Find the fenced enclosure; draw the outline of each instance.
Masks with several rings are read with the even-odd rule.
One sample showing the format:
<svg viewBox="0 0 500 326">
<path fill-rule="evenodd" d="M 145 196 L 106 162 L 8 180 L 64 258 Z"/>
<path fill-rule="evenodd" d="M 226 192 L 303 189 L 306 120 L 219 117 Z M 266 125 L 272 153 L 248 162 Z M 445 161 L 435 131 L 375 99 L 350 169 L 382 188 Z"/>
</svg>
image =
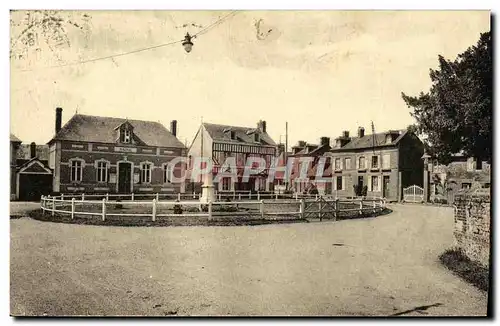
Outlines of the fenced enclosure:
<svg viewBox="0 0 500 326">
<path fill-rule="evenodd" d="M 229 197 L 218 196 L 216 201 L 203 204 L 199 201 L 199 194 L 189 195 L 178 194 L 171 197 L 162 196 L 158 194 L 138 195 L 82 194 L 80 195 L 43 196 L 41 200 L 41 207 L 43 214 L 64 215 L 72 219 L 97 219 L 103 221 L 117 219 L 158 221 L 163 219 L 182 218 L 202 219 L 210 221 L 234 218 L 246 220 L 266 220 L 273 221 L 280 220 L 331 219 L 355 217 L 365 214 L 375 214 L 385 210 L 385 200 L 381 198 L 334 198 L 315 195 L 302 196 L 298 195 L 289 195 L 293 198 L 282 197 L 278 198 L 275 194 L 267 199 L 260 193 L 258 197 L 254 194 L 254 201 L 239 195 L 231 194 L 236 200 L 232 201 Z"/>
<path fill-rule="evenodd" d="M 418 203 L 424 202 L 424 189 L 416 185 L 413 185 L 403 189 L 403 201 L 405 202 Z"/>
</svg>

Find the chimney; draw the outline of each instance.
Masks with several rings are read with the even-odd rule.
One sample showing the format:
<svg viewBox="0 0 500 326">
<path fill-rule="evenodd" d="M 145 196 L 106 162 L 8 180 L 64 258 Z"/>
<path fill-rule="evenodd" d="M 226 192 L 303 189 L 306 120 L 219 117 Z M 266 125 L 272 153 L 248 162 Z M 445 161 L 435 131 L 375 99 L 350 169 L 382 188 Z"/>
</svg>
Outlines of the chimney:
<svg viewBox="0 0 500 326">
<path fill-rule="evenodd" d="M 330 146 L 330 138 L 328 137 L 321 137 L 320 144 L 321 142 L 321 146 Z"/>
<path fill-rule="evenodd" d="M 265 133 L 266 131 L 266 121 L 260 120 L 259 121 L 257 124 L 257 128 L 263 132 Z"/>
<path fill-rule="evenodd" d="M 35 142 L 32 142 L 30 145 L 30 159 L 32 159 L 36 157 L 36 146 Z"/>
<path fill-rule="evenodd" d="M 285 144 L 281 143 L 279 144 L 278 145 L 278 153 L 283 153 L 285 150 Z"/>
<path fill-rule="evenodd" d="M 347 139 L 348 137 L 349 139 L 349 131 L 343 131 L 342 137 Z"/>
<path fill-rule="evenodd" d="M 358 137 L 360 138 L 364 137 L 365 133 L 365 129 L 363 127 L 359 127 L 358 130 Z"/>
<path fill-rule="evenodd" d="M 56 134 L 61 130 L 62 118 L 62 108 L 58 107 L 57 109 L 56 107 L 56 115 L 55 126 L 55 130 Z"/>
<path fill-rule="evenodd" d="M 176 137 L 177 135 L 177 120 L 172 120 L 170 124 L 170 131 L 172 135 Z"/>
<path fill-rule="evenodd" d="M 298 143 L 297 147 L 305 148 L 304 147 L 306 146 L 306 142 L 305 141 L 299 140 Z"/>
</svg>

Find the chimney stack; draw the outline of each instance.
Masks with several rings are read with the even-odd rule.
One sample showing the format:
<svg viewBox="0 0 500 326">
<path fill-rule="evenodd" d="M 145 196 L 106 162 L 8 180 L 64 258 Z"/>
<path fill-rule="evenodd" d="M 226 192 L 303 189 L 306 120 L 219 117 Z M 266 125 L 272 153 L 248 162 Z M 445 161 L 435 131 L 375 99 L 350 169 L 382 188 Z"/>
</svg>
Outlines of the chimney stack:
<svg viewBox="0 0 500 326">
<path fill-rule="evenodd" d="M 365 133 L 365 129 L 363 127 L 359 127 L 358 130 L 358 137 L 360 138 L 364 137 Z"/>
<path fill-rule="evenodd" d="M 172 120 L 170 126 L 170 131 L 172 134 L 172 135 L 176 137 L 177 135 L 177 120 Z"/>
<path fill-rule="evenodd" d="M 30 145 L 30 159 L 32 159 L 36 157 L 36 143 L 34 142 L 33 141 Z"/>
<path fill-rule="evenodd" d="M 348 137 L 349 139 L 349 131 L 345 130 L 347 131 L 343 131 L 343 133 L 342 137 L 347 139 Z"/>
<path fill-rule="evenodd" d="M 320 143 L 321 141 L 321 146 L 330 146 L 330 138 L 328 137 L 321 137 Z"/>
<path fill-rule="evenodd" d="M 266 121 L 260 120 L 257 124 L 257 128 L 263 132 L 265 133 L 266 131 Z"/>
<path fill-rule="evenodd" d="M 61 129 L 62 119 L 62 108 L 58 107 L 57 109 L 56 107 L 56 114 L 55 127 L 55 131 L 56 135 Z"/>
</svg>

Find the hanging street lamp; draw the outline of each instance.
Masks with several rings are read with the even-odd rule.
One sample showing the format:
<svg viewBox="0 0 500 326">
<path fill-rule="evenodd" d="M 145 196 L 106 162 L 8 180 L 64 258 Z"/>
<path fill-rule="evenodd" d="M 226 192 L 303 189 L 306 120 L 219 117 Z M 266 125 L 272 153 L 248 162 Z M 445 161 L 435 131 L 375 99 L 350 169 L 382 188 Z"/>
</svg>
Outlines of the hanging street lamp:
<svg viewBox="0 0 500 326">
<path fill-rule="evenodd" d="M 191 52 L 193 44 L 191 40 L 192 38 L 192 36 L 188 33 L 187 33 L 182 43 L 182 44 L 184 48 L 187 53 Z"/>
</svg>

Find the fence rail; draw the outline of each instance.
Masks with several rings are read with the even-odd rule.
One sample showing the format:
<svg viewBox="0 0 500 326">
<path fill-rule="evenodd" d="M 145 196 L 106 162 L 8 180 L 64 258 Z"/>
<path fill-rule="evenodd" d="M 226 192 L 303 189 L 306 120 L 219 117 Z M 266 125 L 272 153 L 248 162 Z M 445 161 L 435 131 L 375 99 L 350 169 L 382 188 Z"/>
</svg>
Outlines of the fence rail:
<svg viewBox="0 0 500 326">
<path fill-rule="evenodd" d="M 242 198 L 235 201 L 223 201 L 220 195 L 216 201 L 204 204 L 190 197 L 183 199 L 181 194 L 176 195 L 176 200 L 160 200 L 161 197 L 156 193 L 151 200 L 137 200 L 133 193 L 129 195 L 130 200 L 123 200 L 123 195 L 107 194 L 103 195 L 89 194 L 73 195 L 49 196 L 41 196 L 41 208 L 44 214 L 48 213 L 54 215 L 58 213 L 70 215 L 73 220 L 75 216 L 92 217 L 97 216 L 104 221 L 109 217 L 148 217 L 154 222 L 157 218 L 172 217 L 198 217 L 212 219 L 216 218 L 239 217 L 251 219 L 256 217 L 260 219 L 284 219 L 331 218 L 335 219 L 341 216 L 380 212 L 385 208 L 386 203 L 384 198 L 366 197 L 337 198 L 316 195 L 311 196 L 295 195 L 280 198 L 275 196 L 267 199 L 260 197 L 252 197 Z"/>
</svg>

